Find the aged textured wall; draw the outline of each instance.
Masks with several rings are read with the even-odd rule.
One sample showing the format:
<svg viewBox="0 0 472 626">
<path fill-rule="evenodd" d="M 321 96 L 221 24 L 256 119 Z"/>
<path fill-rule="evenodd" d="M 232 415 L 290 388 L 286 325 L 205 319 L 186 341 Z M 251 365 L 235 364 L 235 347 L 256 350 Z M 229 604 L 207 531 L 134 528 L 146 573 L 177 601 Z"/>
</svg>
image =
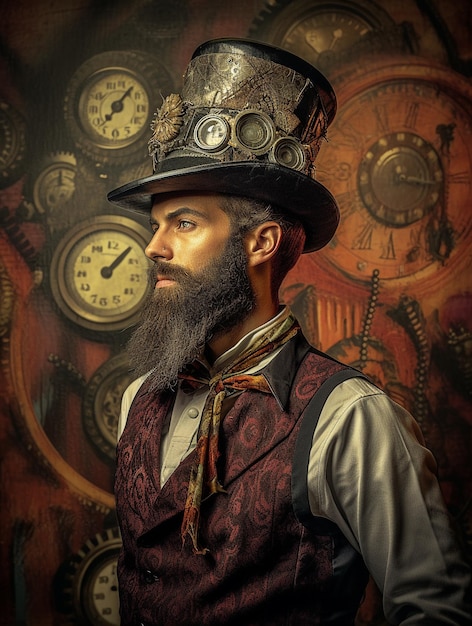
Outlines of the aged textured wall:
<svg viewBox="0 0 472 626">
<path fill-rule="evenodd" d="M 470 273 L 472 222 L 472 44 L 472 6 L 470 1 L 424 0 L 341 0 L 335 4 L 321 0 L 228 0 L 60 1 L 7 0 L 0 5 L 0 250 L 0 495 L 2 607 L 0 625 L 118 624 L 114 566 L 119 541 L 112 497 L 114 439 L 120 395 L 130 377 L 123 348 L 139 309 L 145 266 L 141 251 L 145 237 L 141 225 L 106 204 L 106 191 L 150 171 L 146 146 L 150 118 L 167 94 L 180 91 L 181 75 L 194 48 L 205 39 L 223 36 L 252 37 L 285 46 L 310 60 L 330 78 L 338 94 L 338 114 L 320 154 L 317 177 L 333 191 L 340 204 L 342 224 L 333 242 L 322 252 L 304 256 L 282 286 L 282 299 L 293 307 L 312 343 L 367 372 L 415 414 L 437 459 L 441 485 L 468 557 L 472 560 L 471 454 L 472 328 L 472 279 Z M 132 249 L 133 272 L 124 276 L 126 299 L 118 315 L 110 291 L 97 292 L 97 301 L 86 306 L 81 296 L 81 264 L 111 240 Z M 378 595 L 372 586 L 358 617 L 359 624 L 383 624 Z M 121 93 L 128 117 L 100 109 L 101 97 Z M 103 235 L 98 243 L 89 236 L 98 229 Z M 130 110 L 129 88 L 136 95 Z"/>
</svg>

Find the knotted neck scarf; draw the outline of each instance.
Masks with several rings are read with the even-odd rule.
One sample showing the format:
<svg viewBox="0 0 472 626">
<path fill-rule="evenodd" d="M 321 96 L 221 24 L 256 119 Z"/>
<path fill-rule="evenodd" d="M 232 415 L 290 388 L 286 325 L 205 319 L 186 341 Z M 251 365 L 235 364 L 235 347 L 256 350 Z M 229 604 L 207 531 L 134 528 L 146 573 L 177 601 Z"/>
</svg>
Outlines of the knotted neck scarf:
<svg viewBox="0 0 472 626">
<path fill-rule="evenodd" d="M 180 376 L 183 390 L 192 391 L 208 385 L 209 391 L 203 410 L 196 448 L 196 459 L 191 469 L 187 497 L 181 530 L 182 542 L 189 536 L 193 544 L 194 554 L 206 554 L 209 548 L 200 548 L 198 544 L 198 534 L 200 515 L 200 508 L 202 500 L 216 493 L 226 493 L 217 476 L 218 441 L 223 400 L 235 390 L 253 389 L 265 393 L 272 393 L 267 381 L 262 374 L 246 374 L 245 372 L 258 365 L 267 355 L 283 345 L 298 333 L 299 326 L 295 319 L 290 315 L 270 328 L 231 363 L 212 377 L 203 365 L 197 362 L 186 368 Z"/>
</svg>

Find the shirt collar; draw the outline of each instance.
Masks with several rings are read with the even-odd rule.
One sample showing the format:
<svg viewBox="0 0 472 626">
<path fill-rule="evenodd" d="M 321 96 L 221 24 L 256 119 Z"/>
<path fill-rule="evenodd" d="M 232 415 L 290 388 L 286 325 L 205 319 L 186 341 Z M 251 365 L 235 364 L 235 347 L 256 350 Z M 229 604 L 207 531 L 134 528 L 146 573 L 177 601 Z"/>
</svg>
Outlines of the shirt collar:
<svg viewBox="0 0 472 626">
<path fill-rule="evenodd" d="M 271 354 L 254 370 L 263 374 L 267 381 L 274 396 L 283 411 L 287 409 L 291 391 L 296 373 L 302 360 L 311 347 L 300 331 L 294 339 L 288 342 L 275 354 Z M 236 358 L 242 351 L 246 349 L 273 325 L 281 321 L 291 313 L 288 307 L 284 307 L 276 316 L 264 324 L 249 332 L 232 347 L 217 358 L 210 371 L 214 373 Z M 202 361 L 208 369 L 210 364 Z"/>
<path fill-rule="evenodd" d="M 250 331 L 244 336 L 234 345 L 216 359 L 213 365 L 210 369 L 212 373 L 221 370 L 224 366 L 233 361 L 244 351 L 250 347 L 258 339 L 273 326 L 286 318 L 290 313 L 289 307 L 284 307 L 277 315 L 262 325 Z M 204 364 L 208 367 L 208 363 Z"/>
<path fill-rule="evenodd" d="M 278 353 L 261 372 L 268 382 L 274 396 L 282 409 L 287 411 L 293 383 L 301 362 L 306 355 L 312 348 L 300 330 L 294 338 L 286 343 Z"/>
</svg>

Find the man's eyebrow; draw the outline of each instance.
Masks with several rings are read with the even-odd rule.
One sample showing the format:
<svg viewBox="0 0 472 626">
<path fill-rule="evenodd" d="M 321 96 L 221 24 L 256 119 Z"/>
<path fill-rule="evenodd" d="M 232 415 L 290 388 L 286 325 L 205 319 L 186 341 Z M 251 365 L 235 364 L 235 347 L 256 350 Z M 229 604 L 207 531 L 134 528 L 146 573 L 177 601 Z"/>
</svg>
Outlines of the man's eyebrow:
<svg viewBox="0 0 472 626">
<path fill-rule="evenodd" d="M 179 207 L 178 209 L 169 212 L 165 214 L 165 219 L 169 221 L 178 217 L 182 215 L 194 215 L 195 217 L 199 217 L 203 219 L 208 219 L 205 213 L 189 207 Z M 154 225 L 159 225 L 159 221 L 151 216 L 150 221 L 151 226 Z"/>
</svg>

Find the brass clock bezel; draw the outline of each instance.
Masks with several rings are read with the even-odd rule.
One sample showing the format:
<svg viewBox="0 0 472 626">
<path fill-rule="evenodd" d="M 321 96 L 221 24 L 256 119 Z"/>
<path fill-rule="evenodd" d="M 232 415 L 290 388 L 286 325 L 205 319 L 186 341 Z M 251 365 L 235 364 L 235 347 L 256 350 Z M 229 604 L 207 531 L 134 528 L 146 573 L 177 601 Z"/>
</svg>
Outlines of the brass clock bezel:
<svg viewBox="0 0 472 626">
<path fill-rule="evenodd" d="M 117 430 L 121 398 L 126 387 L 132 382 L 133 378 L 128 358 L 124 352 L 110 358 L 98 368 L 87 383 L 82 404 L 82 418 L 84 429 L 98 452 L 108 460 L 114 462 L 116 454 Z"/>
<path fill-rule="evenodd" d="M 135 220 L 119 215 L 99 215 L 75 225 L 63 238 L 55 249 L 50 266 L 50 286 L 55 302 L 66 318 L 85 329 L 107 333 L 131 327 L 138 321 L 142 303 L 149 291 L 148 274 L 150 262 L 145 255 L 144 250 L 150 238 L 150 234 L 147 229 Z M 79 292 L 90 287 L 87 284 L 79 289 L 74 283 L 74 261 L 88 242 L 96 246 L 100 237 L 115 236 L 128 239 L 128 249 L 137 256 L 124 258 L 121 269 L 131 260 L 137 270 L 128 276 L 132 288 L 139 283 L 140 289 L 134 299 L 132 292 L 125 302 L 119 306 L 118 300 L 124 292 L 111 295 L 116 302 L 116 306 L 109 305 L 105 289 L 113 283 L 107 284 L 97 277 L 97 273 L 116 259 L 126 250 L 116 248 L 114 255 L 102 253 L 99 244 L 96 249 L 92 248 L 97 257 L 83 266 L 87 269 L 93 268 L 95 272 L 93 279 L 96 285 L 98 280 L 104 287 L 105 291 L 100 294 L 91 294 L 96 303 L 81 296 Z M 78 269 L 75 278 L 80 281 L 82 271 Z M 101 267 L 94 266 L 98 259 L 103 259 Z M 121 291 L 123 284 L 114 279 Z M 84 282 L 90 277 L 85 275 Z"/>
<path fill-rule="evenodd" d="M 107 165 L 122 165 L 146 158 L 151 121 L 157 104 L 162 98 L 173 90 L 173 80 L 167 69 L 154 56 L 141 51 L 116 50 L 100 53 L 88 59 L 78 68 L 68 84 L 64 104 L 64 112 L 66 123 L 76 147 L 87 157 Z"/>
</svg>

